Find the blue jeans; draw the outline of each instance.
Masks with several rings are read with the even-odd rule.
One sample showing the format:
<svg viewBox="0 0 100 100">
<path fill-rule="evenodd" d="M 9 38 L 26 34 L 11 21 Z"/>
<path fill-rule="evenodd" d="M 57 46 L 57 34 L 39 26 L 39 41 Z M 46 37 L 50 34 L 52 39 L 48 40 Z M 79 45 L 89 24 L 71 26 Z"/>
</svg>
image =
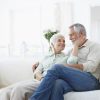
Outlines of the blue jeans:
<svg viewBox="0 0 100 100">
<path fill-rule="evenodd" d="M 43 80 L 40 85 L 37 89 L 35 93 L 31 96 L 30 100 L 64 100 L 63 95 L 65 93 L 67 93 L 71 91 L 88 91 L 93 90 L 100 89 L 100 84 L 98 80 L 93 76 L 89 73 L 78 70 L 74 68 L 68 67 L 64 67 L 66 66 L 59 64 L 57 64 L 53 66 L 51 70 L 48 70 L 47 74 Z M 59 83 L 57 82 L 58 80 L 59 82 Z"/>
<path fill-rule="evenodd" d="M 49 99 L 47 100 L 64 100 L 63 94 L 65 94 L 65 93 L 73 91 L 72 87 L 65 81 L 61 79 L 57 79 L 54 85 Z"/>
</svg>

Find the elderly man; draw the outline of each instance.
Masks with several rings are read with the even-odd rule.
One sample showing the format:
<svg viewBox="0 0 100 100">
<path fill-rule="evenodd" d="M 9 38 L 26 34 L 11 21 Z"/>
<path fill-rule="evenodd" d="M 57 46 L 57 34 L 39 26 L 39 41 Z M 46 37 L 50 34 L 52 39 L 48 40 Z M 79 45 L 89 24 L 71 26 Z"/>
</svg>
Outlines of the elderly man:
<svg viewBox="0 0 100 100">
<path fill-rule="evenodd" d="M 99 76 L 100 66 L 99 68 L 100 62 L 100 45 L 90 41 L 86 38 L 86 32 L 85 27 L 81 24 L 77 23 L 72 25 L 69 27 L 69 37 L 73 44 L 78 40 L 79 42 L 78 49 L 78 64 L 64 64 L 66 65 L 60 64 L 56 64 L 51 68 L 53 69 L 48 70 L 47 74 L 44 78 L 40 85 L 35 92 L 31 97 L 30 100 L 64 100 L 63 94 L 66 93 L 73 91 L 88 91 L 98 89 L 100 89 L 100 84 L 98 80 Z M 69 54 L 70 56 L 70 51 Z"/>
</svg>

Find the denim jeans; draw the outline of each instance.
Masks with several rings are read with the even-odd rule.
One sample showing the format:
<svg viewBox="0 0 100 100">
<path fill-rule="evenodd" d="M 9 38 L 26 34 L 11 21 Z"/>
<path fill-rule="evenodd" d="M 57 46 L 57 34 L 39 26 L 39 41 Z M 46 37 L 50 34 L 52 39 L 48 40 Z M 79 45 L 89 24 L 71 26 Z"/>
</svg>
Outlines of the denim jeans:
<svg viewBox="0 0 100 100">
<path fill-rule="evenodd" d="M 60 64 L 56 64 L 49 70 L 48 70 L 47 74 L 42 81 L 40 85 L 35 92 L 31 97 L 30 100 L 64 100 L 63 94 L 66 93 L 67 93 L 71 91 L 88 91 L 93 90 L 100 89 L 100 84 L 98 80 L 93 76 L 89 73 L 81 71 L 77 69 L 69 67 L 65 67 L 65 66 Z"/>
</svg>

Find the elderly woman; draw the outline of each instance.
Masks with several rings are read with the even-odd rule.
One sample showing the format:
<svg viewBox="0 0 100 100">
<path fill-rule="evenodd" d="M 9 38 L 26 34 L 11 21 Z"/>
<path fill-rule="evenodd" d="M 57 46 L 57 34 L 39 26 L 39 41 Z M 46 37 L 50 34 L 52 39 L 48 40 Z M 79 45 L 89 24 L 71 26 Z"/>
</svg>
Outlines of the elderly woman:
<svg viewBox="0 0 100 100">
<path fill-rule="evenodd" d="M 65 46 L 65 39 L 63 35 L 59 34 L 56 34 L 52 36 L 50 40 L 50 48 L 51 48 L 49 52 L 39 64 L 39 65 L 35 71 L 34 73 L 34 77 L 35 79 L 29 81 L 29 80 L 22 82 L 19 83 L 15 85 L 7 87 L 8 88 L 3 89 L 3 90 L 0 95 L 0 100 L 25 100 L 25 94 L 27 93 L 32 94 L 36 89 L 39 85 L 42 79 L 46 75 L 47 71 L 47 70 L 51 69 L 52 65 L 56 64 L 60 64 L 73 63 L 73 64 L 77 63 L 77 57 L 78 49 L 76 45 L 78 45 L 78 43 L 76 43 L 72 51 L 72 55 L 69 57 L 65 55 L 62 51 L 64 50 Z"/>
</svg>

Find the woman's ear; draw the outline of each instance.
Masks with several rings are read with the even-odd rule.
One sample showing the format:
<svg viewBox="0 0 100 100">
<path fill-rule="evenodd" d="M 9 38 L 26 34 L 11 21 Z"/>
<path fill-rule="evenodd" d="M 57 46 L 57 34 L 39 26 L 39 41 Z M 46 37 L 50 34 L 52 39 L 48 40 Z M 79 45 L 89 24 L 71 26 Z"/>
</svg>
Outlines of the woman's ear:
<svg viewBox="0 0 100 100">
<path fill-rule="evenodd" d="M 52 42 L 51 45 L 52 51 L 54 48 L 54 44 Z"/>
<path fill-rule="evenodd" d="M 54 44 L 53 43 L 49 44 L 51 45 L 51 48 L 52 52 L 56 53 L 55 52 Z"/>
<path fill-rule="evenodd" d="M 51 43 L 51 47 L 52 45 L 54 47 L 53 43 Z"/>
<path fill-rule="evenodd" d="M 52 51 L 54 46 L 53 47 L 53 43 L 48 44 L 50 45 L 50 46 L 49 50 Z"/>
</svg>

